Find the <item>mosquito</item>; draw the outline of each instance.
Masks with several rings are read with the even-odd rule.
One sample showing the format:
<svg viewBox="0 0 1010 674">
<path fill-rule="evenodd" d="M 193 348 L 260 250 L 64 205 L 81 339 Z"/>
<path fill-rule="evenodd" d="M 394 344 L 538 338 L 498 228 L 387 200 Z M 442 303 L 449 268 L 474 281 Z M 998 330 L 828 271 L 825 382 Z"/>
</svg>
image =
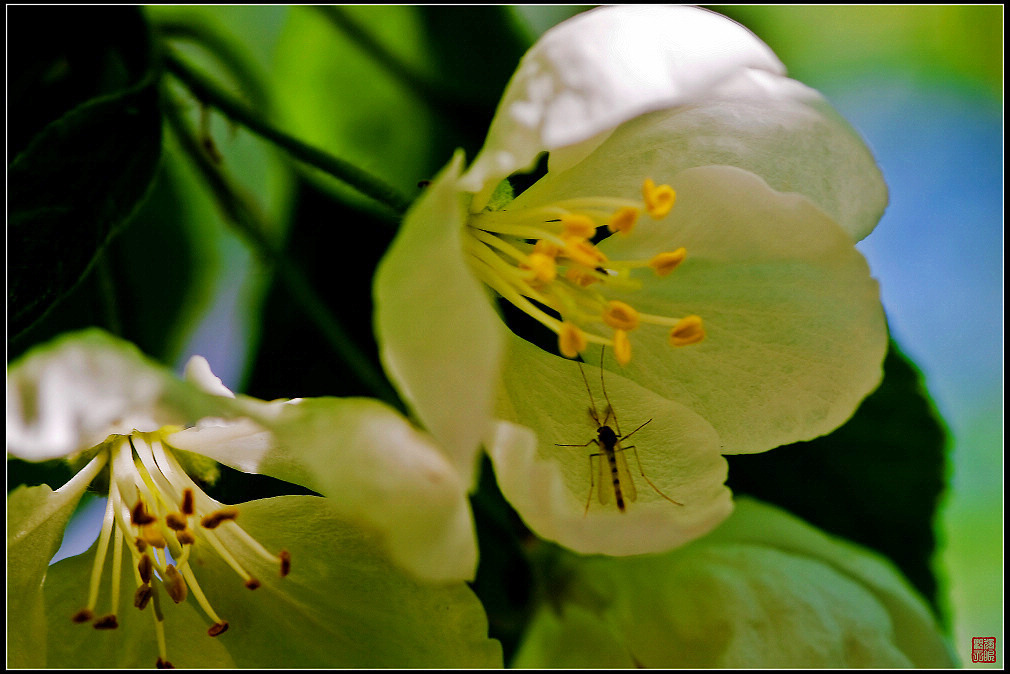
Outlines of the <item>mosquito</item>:
<svg viewBox="0 0 1010 674">
<path fill-rule="evenodd" d="M 601 504 L 605 506 L 610 502 L 611 493 L 620 512 L 626 512 L 627 502 L 634 502 L 637 498 L 637 490 L 629 469 L 625 455 L 626 450 L 633 450 L 641 475 L 655 492 L 669 502 L 679 506 L 684 504 L 674 500 L 661 491 L 646 475 L 634 445 L 622 446 L 625 441 L 653 420 L 649 419 L 627 434 L 622 436 L 616 413 L 606 391 L 603 369 L 603 352 L 601 349 L 601 364 L 600 369 L 601 389 L 607 404 L 605 416 L 601 419 L 581 361 L 578 364 L 591 404 L 588 410 L 590 417 L 597 427 L 597 437 L 583 444 L 555 444 L 561 447 L 587 447 L 593 443 L 602 450 L 589 455 L 591 485 L 585 507 L 584 516 L 588 512 L 596 482 L 593 458 L 597 460 L 599 476 L 598 497 Z M 613 419 L 613 429 L 608 423 Z"/>
</svg>

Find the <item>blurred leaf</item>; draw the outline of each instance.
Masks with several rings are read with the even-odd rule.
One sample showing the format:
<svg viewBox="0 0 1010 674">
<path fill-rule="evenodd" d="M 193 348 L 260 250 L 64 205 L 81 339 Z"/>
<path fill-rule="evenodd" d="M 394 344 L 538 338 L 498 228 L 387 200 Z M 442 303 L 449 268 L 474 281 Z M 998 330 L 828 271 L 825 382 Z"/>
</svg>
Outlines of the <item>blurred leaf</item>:
<svg viewBox="0 0 1010 674">
<path fill-rule="evenodd" d="M 996 97 L 1003 99 L 1003 6 L 946 5 L 772 6 L 738 5 L 733 7 L 718 6 L 713 9 L 744 24 L 767 42 L 789 69 L 791 76 L 813 86 L 824 86 L 828 79 L 838 77 L 850 79 L 879 76 L 881 72 L 897 72 L 906 80 L 934 81 L 940 79 L 961 84 L 972 82 L 986 86 Z"/>
<path fill-rule="evenodd" d="M 881 552 L 895 562 L 918 591 L 937 608 L 937 583 L 930 566 L 935 547 L 934 520 L 946 479 L 946 433 L 921 382 L 919 373 L 892 343 L 884 365 L 885 377 L 880 387 L 864 401 L 852 419 L 830 435 L 808 442 L 779 447 L 763 454 L 728 456 L 730 467 L 728 484 L 737 495 L 748 494 L 778 505 L 818 527 Z"/>
<path fill-rule="evenodd" d="M 102 93 L 108 86 L 76 87 L 73 78 L 65 83 L 66 100 L 73 101 L 85 91 L 99 94 L 46 125 L 8 167 L 8 294 L 10 335 L 16 336 L 44 315 L 85 276 L 105 245 L 129 217 L 148 191 L 160 156 L 161 128 L 157 82 L 149 66 L 138 83 L 129 77 L 141 68 L 130 58 L 147 58 L 136 43 L 138 26 L 144 25 L 132 17 L 133 27 L 117 60 L 101 64 L 108 72 L 86 72 L 90 78 L 133 85 L 112 93 Z M 57 23 L 71 21 L 79 13 L 56 11 Z M 10 100 L 11 109 L 20 110 L 20 101 Z"/>
</svg>

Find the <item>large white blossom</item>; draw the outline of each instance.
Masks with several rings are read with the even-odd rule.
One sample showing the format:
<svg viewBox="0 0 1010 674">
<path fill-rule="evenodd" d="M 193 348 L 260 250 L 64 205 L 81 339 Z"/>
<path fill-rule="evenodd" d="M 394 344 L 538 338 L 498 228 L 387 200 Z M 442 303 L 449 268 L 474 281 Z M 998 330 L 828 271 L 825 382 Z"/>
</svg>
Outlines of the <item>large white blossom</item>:
<svg viewBox="0 0 1010 674">
<path fill-rule="evenodd" d="M 483 148 L 468 169 L 458 153 L 407 215 L 397 239 L 382 262 L 375 283 L 376 329 L 385 368 L 420 420 L 463 471 L 471 470 L 483 439 L 503 492 L 533 531 L 580 551 L 623 554 L 661 550 L 703 534 L 731 511 L 722 454 L 760 451 L 827 433 L 843 423 L 879 381 L 888 338 L 877 285 L 853 243 L 873 229 L 886 204 L 886 188 L 866 144 L 817 92 L 784 76 L 784 67 L 767 46 L 743 27 L 715 13 L 691 7 L 602 7 L 577 16 L 545 33 L 524 57 L 503 95 Z M 553 351 L 584 360 L 587 379 L 612 389 L 593 426 L 586 421 L 587 391 L 575 364 L 521 342 L 496 315 L 495 295 L 556 334 Z M 619 509 L 608 495 L 593 499 L 619 454 L 627 463 L 639 500 Z M 501 179 L 531 167 L 544 152 L 549 154 L 547 175 L 513 199 Z M 603 407 L 611 402 L 625 436 L 643 422 L 642 430 L 614 445 L 613 463 L 596 435 L 598 426 L 617 425 Z"/>
</svg>

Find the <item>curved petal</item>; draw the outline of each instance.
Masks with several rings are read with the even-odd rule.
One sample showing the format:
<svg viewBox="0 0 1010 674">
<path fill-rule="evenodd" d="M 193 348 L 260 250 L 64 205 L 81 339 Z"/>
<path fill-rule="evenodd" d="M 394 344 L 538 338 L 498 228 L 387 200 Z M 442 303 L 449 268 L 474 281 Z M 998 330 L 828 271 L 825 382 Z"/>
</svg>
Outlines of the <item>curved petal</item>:
<svg viewBox="0 0 1010 674">
<path fill-rule="evenodd" d="M 489 130 L 487 141 L 462 181 L 464 188 L 477 193 L 517 170 L 528 168 L 540 152 L 551 151 L 590 139 L 644 113 L 660 109 L 702 101 L 721 84 L 748 68 L 780 73 L 785 69 L 768 47 L 745 28 L 714 12 L 686 6 L 628 6 L 599 8 L 577 16 L 546 32 L 523 58 L 503 96 Z M 479 194 L 472 207 L 481 208 L 487 199 Z"/>
<path fill-rule="evenodd" d="M 7 383 L 7 440 L 9 453 L 22 459 L 37 461 L 63 457 L 98 444 L 111 434 L 156 430 L 168 424 L 189 425 L 201 417 L 223 413 L 222 400 L 176 378 L 170 371 L 148 359 L 133 345 L 94 329 L 67 335 L 31 351 L 9 368 Z"/>
<path fill-rule="evenodd" d="M 244 503 L 241 507 L 240 526 L 270 550 L 286 549 L 290 554 L 291 571 L 281 579 L 274 564 L 247 552 L 237 557 L 263 585 L 251 593 L 231 568 L 208 546 L 194 546 L 191 561 L 194 574 L 211 606 L 229 625 L 228 631 L 216 638 L 207 637 L 208 621 L 192 596 L 177 605 L 161 597 L 169 659 L 176 667 L 332 668 L 336 667 L 479 668 L 502 666 L 500 644 L 487 637 L 488 622 L 479 601 L 463 583 L 439 585 L 419 582 L 391 565 L 373 538 L 346 524 L 328 508 L 327 499 L 307 496 L 286 496 Z M 49 667 L 151 667 L 158 653 L 150 606 L 142 614 L 123 600 L 117 630 L 100 631 L 68 620 L 87 597 L 87 580 L 95 550 L 53 565 L 44 587 L 49 615 Z M 219 531 L 222 543 L 235 554 L 248 550 L 243 541 L 223 526 Z M 130 598 L 135 590 L 134 575 L 123 572 L 120 596 Z"/>
<path fill-rule="evenodd" d="M 432 434 L 461 473 L 469 479 L 474 473 L 480 441 L 490 420 L 494 382 L 499 366 L 503 329 L 485 288 L 473 278 L 463 255 L 461 237 L 466 211 L 457 182 L 463 159 L 459 152 L 409 211 L 392 246 L 379 265 L 374 285 L 375 330 L 384 367 L 424 427 Z"/>
<path fill-rule="evenodd" d="M 612 295 L 646 313 L 677 317 L 695 314 L 703 319 L 707 335 L 703 342 L 683 348 L 670 348 L 665 327 L 643 325 L 634 332 L 635 355 L 621 373 L 647 388 L 689 407 L 713 425 L 720 435 L 723 453 L 754 453 L 831 432 L 849 418 L 864 397 L 880 383 L 888 335 L 877 282 L 870 276 L 868 266 L 845 232 L 804 197 L 772 191 L 759 177 L 732 167 L 702 167 L 658 178 L 671 183 L 678 193 L 677 204 L 663 221 L 641 220 L 633 236 L 609 238 L 599 246 L 613 259 L 648 259 L 657 252 L 686 247 L 687 259 L 667 278 L 642 273 L 642 290 Z"/>
<path fill-rule="evenodd" d="M 638 198 L 644 178 L 666 179 L 688 168 L 710 165 L 736 166 L 761 176 L 776 191 L 802 193 L 838 222 L 856 242 L 874 230 L 888 202 L 886 185 L 871 152 L 856 131 L 830 107 L 820 94 L 794 80 L 751 70 L 738 80 L 748 86 L 688 105 L 652 113 L 620 126 L 590 155 L 571 167 L 552 160 L 548 174 L 516 199 L 515 207 L 581 196 L 617 196 Z"/>
<path fill-rule="evenodd" d="M 436 581 L 473 579 L 477 560 L 476 542 L 465 482 L 430 437 L 418 432 L 398 413 L 378 401 L 360 398 L 305 399 L 278 407 L 260 404 L 260 408 L 269 408 L 268 414 L 258 414 L 253 406 L 248 409 L 253 419 L 191 428 L 165 439 L 170 446 L 196 452 L 243 471 L 265 474 L 305 486 L 329 497 L 332 509 L 346 520 L 368 525 L 382 537 L 395 561 L 419 576 Z"/>
<path fill-rule="evenodd" d="M 599 383 L 600 368 L 586 365 L 598 418 L 628 437 L 618 448 L 630 470 L 620 486 L 627 510 L 618 509 L 608 460 L 594 443 L 596 426 L 586 411 L 592 404 L 576 362 L 550 355 L 525 341 L 512 337 L 498 414 L 517 423 L 500 422 L 487 444 L 501 490 L 529 527 L 539 535 L 582 553 L 628 555 L 667 550 L 705 534 L 732 512 L 731 491 L 724 485 L 728 465 L 719 453 L 716 433 L 704 420 L 679 404 L 659 397 L 612 372 L 606 372 L 606 398 Z M 606 409 L 612 403 L 612 412 L 608 420 Z M 600 492 L 608 502 L 601 503 Z"/>
</svg>

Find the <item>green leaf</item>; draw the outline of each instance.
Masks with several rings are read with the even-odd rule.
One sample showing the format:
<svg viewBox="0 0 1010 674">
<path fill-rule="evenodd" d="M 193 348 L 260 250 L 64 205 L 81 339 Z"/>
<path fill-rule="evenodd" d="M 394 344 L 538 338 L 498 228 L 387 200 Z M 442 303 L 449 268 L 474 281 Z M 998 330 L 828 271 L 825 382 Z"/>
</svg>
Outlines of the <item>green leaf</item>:
<svg viewBox="0 0 1010 674">
<path fill-rule="evenodd" d="M 571 655 L 556 651 L 551 644 L 575 641 L 577 631 L 593 635 L 590 651 L 602 663 L 611 664 L 619 646 L 625 647 L 626 666 L 653 667 L 780 668 L 792 667 L 952 667 L 952 657 L 927 606 L 892 566 L 865 549 L 828 536 L 773 506 L 742 498 L 733 516 L 710 535 L 666 554 L 623 558 L 573 558 L 561 564 L 553 594 L 554 604 L 539 616 L 515 664 L 532 667 L 572 666 Z"/>
<path fill-rule="evenodd" d="M 945 450 L 947 443 L 945 430 L 924 389 L 918 372 L 893 343 L 884 364 L 885 377 L 880 387 L 865 400 L 852 419 L 830 435 L 812 441 L 784 446 L 759 455 L 730 456 L 729 486 L 738 494 L 749 494 L 781 506 L 818 527 L 881 552 L 895 562 L 914 586 L 936 607 L 937 583 L 930 566 L 936 543 L 933 526 L 938 503 L 943 491 L 947 468 Z"/>
<path fill-rule="evenodd" d="M 157 83 L 151 78 L 134 88 L 86 102 L 47 126 L 11 164 L 8 173 L 8 234 L 9 256 L 8 298 L 11 335 L 16 335 L 34 323 L 82 279 L 117 229 L 127 220 L 146 193 L 155 173 L 161 146 L 161 128 Z"/>
<path fill-rule="evenodd" d="M 501 667 L 500 644 L 487 638 L 487 621 L 480 603 L 464 584 L 432 585 L 417 582 L 382 558 L 374 541 L 335 518 L 322 498 L 302 496 L 285 496 L 241 504 L 239 524 L 270 551 L 289 550 L 291 557 L 291 574 L 279 579 L 276 566 L 253 554 L 222 526 L 222 540 L 263 585 L 251 593 L 214 551 L 198 543 L 192 554 L 194 572 L 212 607 L 229 625 L 228 631 L 213 639 L 205 633 L 211 623 L 196 606 L 192 590 L 183 604 L 173 604 L 162 595 L 169 661 L 177 667 L 207 667 L 308 668 L 341 667 L 454 668 Z M 50 620 L 49 667 L 151 667 L 158 653 L 152 619 L 122 601 L 117 630 L 96 631 L 87 625 L 73 624 L 68 618 L 86 601 L 86 579 L 93 552 L 55 564 L 45 587 Z M 135 586 L 132 573 L 123 573 L 122 597 L 132 597 Z M 99 599 L 99 612 L 106 606 Z"/>
<path fill-rule="evenodd" d="M 50 561 L 60 546 L 66 526 L 88 484 L 87 478 L 90 473 L 84 470 L 83 476 L 74 479 L 56 491 L 47 486 L 20 487 L 7 496 L 7 618 L 18 628 L 8 631 L 8 667 L 23 668 L 45 667 L 45 645 L 46 633 L 42 589 Z"/>
</svg>

